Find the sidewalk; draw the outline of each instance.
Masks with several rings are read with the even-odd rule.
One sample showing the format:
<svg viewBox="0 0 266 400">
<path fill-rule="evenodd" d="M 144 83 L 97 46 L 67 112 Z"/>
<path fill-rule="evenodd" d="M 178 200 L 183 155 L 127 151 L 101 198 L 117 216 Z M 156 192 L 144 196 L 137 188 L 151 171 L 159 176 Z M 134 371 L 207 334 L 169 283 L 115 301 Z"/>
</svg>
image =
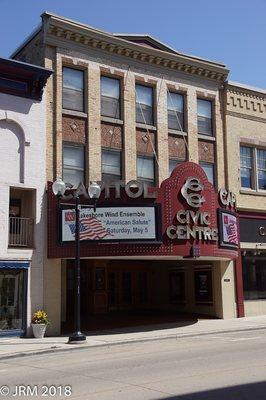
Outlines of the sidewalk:
<svg viewBox="0 0 266 400">
<path fill-rule="evenodd" d="M 251 330 L 266 329 L 266 316 L 260 316 L 256 317 L 248 317 L 237 319 L 217 320 L 219 319 L 202 319 L 193 324 L 180 323 L 179 326 L 175 323 L 126 328 L 115 330 L 96 332 L 89 332 L 87 335 L 87 342 L 84 344 L 67 344 L 68 336 L 52 337 L 45 337 L 44 339 L 24 338 L 0 338 L 0 361 L 8 358 L 45 353 L 50 353 L 58 351 L 70 351 L 76 349 L 89 348 L 147 341 L 155 340 L 172 339 L 217 333 L 244 331 Z"/>
</svg>

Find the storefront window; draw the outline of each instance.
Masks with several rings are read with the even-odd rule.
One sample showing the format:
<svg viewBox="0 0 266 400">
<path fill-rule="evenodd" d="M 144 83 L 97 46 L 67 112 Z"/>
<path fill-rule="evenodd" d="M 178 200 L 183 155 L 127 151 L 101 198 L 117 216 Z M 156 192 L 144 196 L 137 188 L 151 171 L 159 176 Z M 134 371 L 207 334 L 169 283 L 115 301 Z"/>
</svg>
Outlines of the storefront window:
<svg viewBox="0 0 266 400">
<path fill-rule="evenodd" d="M 266 260 L 261 259 L 254 257 L 243 257 L 242 261 L 243 269 L 244 296 L 245 300 L 266 299 Z"/>
<path fill-rule="evenodd" d="M 0 331 L 10 330 L 17 329 L 22 329 L 23 300 L 23 271 L 13 270 L 2 270 L 0 273 Z"/>
</svg>

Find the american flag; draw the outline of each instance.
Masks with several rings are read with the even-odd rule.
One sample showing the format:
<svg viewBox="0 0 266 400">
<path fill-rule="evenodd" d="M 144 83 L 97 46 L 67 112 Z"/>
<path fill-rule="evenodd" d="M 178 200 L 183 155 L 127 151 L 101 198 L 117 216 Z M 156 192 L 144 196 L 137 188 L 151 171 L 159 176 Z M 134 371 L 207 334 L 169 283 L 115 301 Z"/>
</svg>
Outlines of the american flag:
<svg viewBox="0 0 266 400">
<path fill-rule="evenodd" d="M 111 234 L 103 227 L 101 223 L 97 218 L 93 217 L 81 217 L 80 220 L 80 240 L 99 240 Z M 75 223 L 68 225 L 73 235 L 75 234 Z"/>
<path fill-rule="evenodd" d="M 238 235 L 236 219 L 235 217 L 231 218 L 227 216 L 224 216 L 224 222 L 225 224 L 228 241 L 230 243 L 238 244 Z"/>
</svg>

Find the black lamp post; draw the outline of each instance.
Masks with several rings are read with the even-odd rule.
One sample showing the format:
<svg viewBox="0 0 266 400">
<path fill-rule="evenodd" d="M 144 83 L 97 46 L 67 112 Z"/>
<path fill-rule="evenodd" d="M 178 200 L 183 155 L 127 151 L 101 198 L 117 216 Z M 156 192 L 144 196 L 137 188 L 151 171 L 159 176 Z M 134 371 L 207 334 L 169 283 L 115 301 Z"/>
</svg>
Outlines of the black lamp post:
<svg viewBox="0 0 266 400">
<path fill-rule="evenodd" d="M 75 201 L 75 330 L 73 334 L 69 336 L 69 340 L 68 343 L 78 343 L 86 341 L 86 336 L 81 332 L 80 311 L 80 202 L 79 193 L 74 193 Z M 96 210 L 96 203 L 100 196 L 101 190 L 100 186 L 96 182 L 92 182 L 88 188 L 88 192 L 89 196 L 94 202 L 93 206 L 88 205 L 85 206 L 94 208 L 94 213 Z M 52 188 L 53 192 L 60 200 L 64 198 L 64 194 L 66 190 L 66 186 L 64 182 L 59 177 L 53 184 Z"/>
</svg>

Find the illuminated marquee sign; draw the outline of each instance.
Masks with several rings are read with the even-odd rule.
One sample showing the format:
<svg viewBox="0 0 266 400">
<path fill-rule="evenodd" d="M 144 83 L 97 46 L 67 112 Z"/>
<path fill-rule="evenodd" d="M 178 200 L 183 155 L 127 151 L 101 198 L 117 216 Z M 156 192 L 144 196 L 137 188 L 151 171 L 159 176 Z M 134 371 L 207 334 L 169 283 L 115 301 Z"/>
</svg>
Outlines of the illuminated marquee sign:
<svg viewBox="0 0 266 400">
<path fill-rule="evenodd" d="M 166 233 L 169 238 L 173 240 L 177 239 L 182 240 L 187 240 L 191 239 L 207 241 L 218 241 L 218 228 L 210 228 L 210 214 L 207 212 L 181 209 L 175 214 L 177 225 L 172 225 L 167 228 Z M 204 189 L 204 187 L 199 178 L 189 177 L 181 189 L 181 194 L 189 206 L 197 209 L 201 207 L 206 200 L 201 193 Z"/>
</svg>

